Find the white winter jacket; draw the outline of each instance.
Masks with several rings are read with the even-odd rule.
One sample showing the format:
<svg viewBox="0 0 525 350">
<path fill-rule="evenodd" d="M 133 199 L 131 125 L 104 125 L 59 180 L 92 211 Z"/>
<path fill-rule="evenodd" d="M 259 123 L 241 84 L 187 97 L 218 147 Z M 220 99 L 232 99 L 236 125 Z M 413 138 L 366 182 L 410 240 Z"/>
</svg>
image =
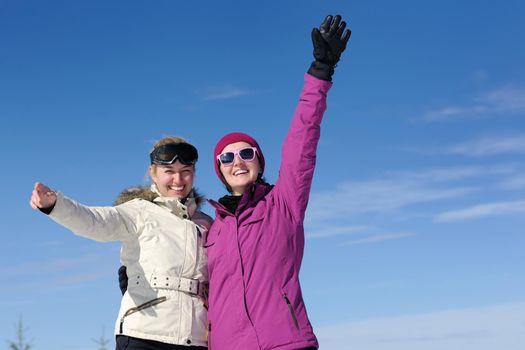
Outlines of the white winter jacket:
<svg viewBox="0 0 525 350">
<path fill-rule="evenodd" d="M 206 332 L 207 314 L 203 298 L 208 279 L 207 268 L 207 260 L 203 246 L 204 239 L 211 224 L 211 218 L 198 210 L 194 198 L 189 198 L 184 205 L 177 199 L 159 196 L 152 201 L 136 199 L 111 207 L 89 207 L 78 203 L 58 193 L 57 203 L 49 215 L 53 220 L 69 229 L 78 235 L 103 242 L 122 240 L 122 245 L 120 258 L 123 265 L 127 266 L 128 288 L 122 299 L 114 333 L 173 344 L 200 346 L 207 346 Z M 153 185 L 152 190 L 158 193 Z"/>
</svg>

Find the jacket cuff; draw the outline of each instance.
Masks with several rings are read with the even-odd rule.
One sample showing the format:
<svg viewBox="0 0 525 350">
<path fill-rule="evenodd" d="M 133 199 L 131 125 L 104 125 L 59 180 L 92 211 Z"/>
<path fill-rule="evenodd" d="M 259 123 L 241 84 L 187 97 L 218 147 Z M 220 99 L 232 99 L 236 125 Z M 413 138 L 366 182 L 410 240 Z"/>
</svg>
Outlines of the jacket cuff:
<svg viewBox="0 0 525 350">
<path fill-rule="evenodd" d="M 319 79 L 327 81 L 332 81 L 332 76 L 334 73 L 334 66 L 317 61 L 313 61 L 309 69 L 308 70 L 308 74 L 309 74 Z"/>
</svg>

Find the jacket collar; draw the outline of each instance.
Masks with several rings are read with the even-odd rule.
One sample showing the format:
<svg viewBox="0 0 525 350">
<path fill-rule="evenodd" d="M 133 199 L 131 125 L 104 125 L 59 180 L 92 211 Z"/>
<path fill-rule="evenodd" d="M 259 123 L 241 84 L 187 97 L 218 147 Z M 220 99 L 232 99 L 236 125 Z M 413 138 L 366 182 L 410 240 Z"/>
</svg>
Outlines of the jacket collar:
<svg viewBox="0 0 525 350">
<path fill-rule="evenodd" d="M 218 214 L 223 217 L 237 215 L 242 212 L 249 207 L 253 207 L 270 192 L 273 186 L 265 183 L 254 183 L 249 189 L 245 191 L 237 207 L 235 214 L 233 214 L 226 209 L 223 205 L 216 201 L 212 200 L 208 200 L 209 204 L 216 208 Z"/>
<path fill-rule="evenodd" d="M 162 207 L 168 210 L 175 215 L 183 219 L 189 219 L 193 216 L 197 209 L 197 204 L 194 195 L 193 190 L 186 199 L 182 201 L 176 198 L 162 196 L 158 190 L 154 182 L 149 189 L 159 195 L 152 201 L 161 207 Z"/>
</svg>

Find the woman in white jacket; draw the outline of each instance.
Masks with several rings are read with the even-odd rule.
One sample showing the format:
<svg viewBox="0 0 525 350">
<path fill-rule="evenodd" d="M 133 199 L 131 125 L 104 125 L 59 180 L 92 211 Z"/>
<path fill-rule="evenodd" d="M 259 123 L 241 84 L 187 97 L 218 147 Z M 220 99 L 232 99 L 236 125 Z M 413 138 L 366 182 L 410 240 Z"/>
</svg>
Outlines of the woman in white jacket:
<svg viewBox="0 0 525 350">
<path fill-rule="evenodd" d="M 124 191 L 114 207 L 89 207 L 76 202 L 40 183 L 36 183 L 30 201 L 30 206 L 47 214 L 55 221 L 81 236 L 103 242 L 122 240 L 121 263 L 126 266 L 129 279 L 128 288 L 123 297 L 115 328 L 117 350 L 150 350 L 205 349 L 207 344 L 206 328 L 207 316 L 206 305 L 208 273 L 206 256 L 203 247 L 203 242 L 212 221 L 210 217 L 198 210 L 200 199 L 193 189 L 195 166 L 198 156 L 196 148 L 182 139 L 175 137 L 167 137 L 158 141 L 150 155 L 149 173 L 152 180 L 151 188 L 137 188 Z"/>
</svg>

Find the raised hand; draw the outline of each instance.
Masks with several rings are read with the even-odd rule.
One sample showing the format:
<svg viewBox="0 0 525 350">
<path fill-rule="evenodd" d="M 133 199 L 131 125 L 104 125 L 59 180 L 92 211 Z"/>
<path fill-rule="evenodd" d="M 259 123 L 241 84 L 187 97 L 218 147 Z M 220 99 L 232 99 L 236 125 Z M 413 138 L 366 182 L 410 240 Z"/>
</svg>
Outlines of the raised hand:
<svg viewBox="0 0 525 350">
<path fill-rule="evenodd" d="M 309 70 L 308 73 L 321 79 L 331 81 L 335 66 L 339 61 L 342 53 L 346 48 L 349 39 L 351 35 L 351 30 L 346 29 L 346 22 L 341 20 L 341 16 L 337 15 L 335 17 L 328 15 L 319 28 L 313 28 L 312 33 L 313 53 L 315 60 Z"/>
<path fill-rule="evenodd" d="M 337 64 L 342 53 L 346 48 L 347 43 L 351 35 L 351 31 L 348 28 L 345 32 L 346 22 L 341 20 L 341 16 L 337 15 L 333 17 L 329 14 L 319 28 L 313 28 L 312 33 L 312 40 L 314 48 L 314 57 L 317 61 L 334 66 Z"/>
<path fill-rule="evenodd" d="M 37 182 L 34 187 L 30 201 L 30 206 L 34 209 L 46 209 L 54 207 L 56 202 L 57 198 L 56 192 L 52 190 L 44 184 Z"/>
</svg>

